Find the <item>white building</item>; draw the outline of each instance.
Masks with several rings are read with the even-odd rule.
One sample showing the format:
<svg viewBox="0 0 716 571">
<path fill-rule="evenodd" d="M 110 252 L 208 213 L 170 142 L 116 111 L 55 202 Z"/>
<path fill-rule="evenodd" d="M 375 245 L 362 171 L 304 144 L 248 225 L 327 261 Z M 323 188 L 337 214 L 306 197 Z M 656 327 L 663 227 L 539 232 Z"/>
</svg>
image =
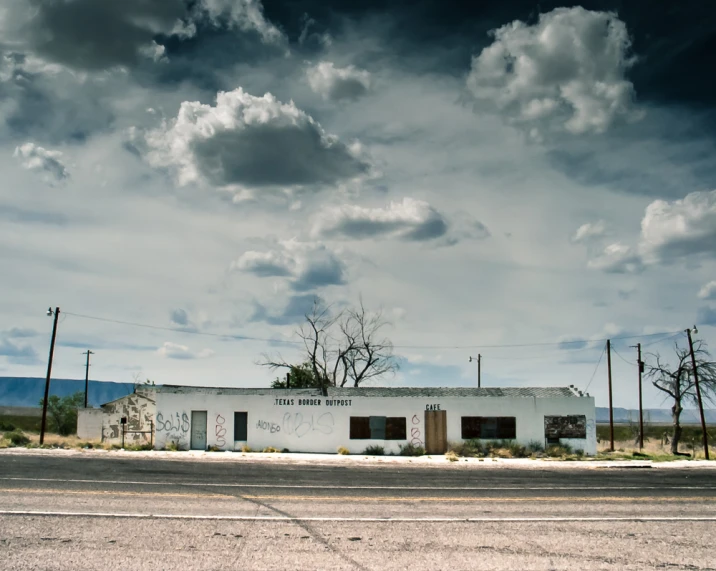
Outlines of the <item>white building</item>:
<svg viewBox="0 0 716 571">
<path fill-rule="evenodd" d="M 335 453 L 341 445 L 353 453 L 361 453 L 370 445 L 384 446 L 385 453 L 398 452 L 400 446 L 409 443 L 422 446 L 431 454 L 445 453 L 448 443 L 472 439 L 510 439 L 522 444 L 536 441 L 542 444 L 563 443 L 589 454 L 596 454 L 595 400 L 571 388 L 328 388 L 325 395 L 317 389 L 212 388 L 164 385 L 156 387 L 156 429 L 155 448 L 161 449 L 174 444 L 181 449 L 205 449 L 239 450 L 245 445 L 257 451 L 269 446 L 294 452 Z"/>
<path fill-rule="evenodd" d="M 100 440 L 104 443 L 120 445 L 141 445 L 153 443 L 153 423 L 156 410 L 154 388 L 150 389 L 140 389 L 133 393 L 104 404 L 99 408 L 78 408 L 77 434 L 79 438 L 89 440 Z"/>
</svg>

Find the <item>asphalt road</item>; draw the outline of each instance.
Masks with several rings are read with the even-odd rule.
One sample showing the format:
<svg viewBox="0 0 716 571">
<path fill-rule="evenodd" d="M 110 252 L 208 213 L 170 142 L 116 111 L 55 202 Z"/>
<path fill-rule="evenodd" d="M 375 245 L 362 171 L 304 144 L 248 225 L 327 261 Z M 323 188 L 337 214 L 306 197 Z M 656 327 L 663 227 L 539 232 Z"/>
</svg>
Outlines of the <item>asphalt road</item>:
<svg viewBox="0 0 716 571">
<path fill-rule="evenodd" d="M 620 469 L 579 466 L 573 469 L 540 464 L 530 468 L 448 464 L 429 466 L 291 462 L 128 459 L 90 454 L 76 456 L 0 455 L 0 568 L 5 569 L 401 569 L 716 569 L 713 540 L 716 529 L 716 469 Z"/>
</svg>

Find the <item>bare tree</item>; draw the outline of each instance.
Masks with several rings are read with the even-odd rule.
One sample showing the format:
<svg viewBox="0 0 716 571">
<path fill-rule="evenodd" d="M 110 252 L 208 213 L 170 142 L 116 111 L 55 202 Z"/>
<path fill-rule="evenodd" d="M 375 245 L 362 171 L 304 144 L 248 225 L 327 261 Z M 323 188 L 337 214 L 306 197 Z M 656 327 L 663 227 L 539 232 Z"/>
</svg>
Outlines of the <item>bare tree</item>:
<svg viewBox="0 0 716 571">
<path fill-rule="evenodd" d="M 329 386 L 342 387 L 347 385 L 357 387 L 367 380 L 393 374 L 398 370 L 398 364 L 393 355 L 393 346 L 389 339 L 382 336 L 382 329 L 389 324 L 383 317 L 381 311 L 372 313 L 366 310 L 361 299 L 358 308 L 345 309 L 334 315 L 330 306 L 325 306 L 318 297 L 314 302 L 311 312 L 305 315 L 305 323 L 295 332 L 302 341 L 304 352 L 302 359 L 310 368 L 314 378 L 323 389 Z M 280 357 L 275 358 L 265 355 L 259 364 L 274 369 L 296 367 Z"/>
<path fill-rule="evenodd" d="M 673 431 L 671 442 L 671 452 L 675 455 L 679 454 L 678 447 L 682 434 L 682 428 L 680 422 L 680 416 L 683 410 L 682 404 L 698 405 L 692 364 L 689 349 L 681 347 L 675 342 L 676 365 L 672 366 L 663 360 L 659 354 L 648 354 L 654 363 L 645 365 L 646 373 L 646 378 L 650 380 L 654 386 L 665 393 L 673 399 L 672 411 Z M 716 362 L 711 360 L 711 356 L 701 341 L 695 341 L 694 346 L 694 353 L 702 398 L 712 403 L 716 402 Z"/>
</svg>

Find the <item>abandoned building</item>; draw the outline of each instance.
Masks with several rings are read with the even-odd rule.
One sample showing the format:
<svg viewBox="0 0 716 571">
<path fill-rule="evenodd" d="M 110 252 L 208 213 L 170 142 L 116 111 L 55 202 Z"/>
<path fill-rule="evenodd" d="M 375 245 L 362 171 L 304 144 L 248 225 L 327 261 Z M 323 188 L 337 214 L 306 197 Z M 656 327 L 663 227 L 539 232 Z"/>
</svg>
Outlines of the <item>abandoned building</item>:
<svg viewBox="0 0 716 571">
<path fill-rule="evenodd" d="M 78 408 L 77 432 L 78 438 L 90 440 L 100 440 L 105 443 L 120 445 L 154 445 L 154 421 L 156 409 L 154 389 L 139 389 L 133 393 L 104 404 L 99 408 Z"/>
<path fill-rule="evenodd" d="M 474 439 L 508 439 L 524 444 L 536 441 L 542 444 L 562 443 L 589 454 L 596 454 L 595 404 L 593 398 L 571 387 L 547 388 L 329 388 L 324 392 L 318 389 L 221 388 L 162 385 L 156 387 L 155 448 L 205 449 L 238 450 L 245 446 L 258 451 L 268 446 L 298 452 L 335 453 L 338 447 L 345 447 L 352 453 L 361 453 L 370 445 L 382 446 L 386 453 L 398 453 L 400 445 L 411 444 L 424 447 L 429 454 L 440 454 L 447 450 L 448 443 Z M 116 424 L 119 413 L 114 413 L 114 423 L 103 423 L 103 434 Z M 127 413 L 130 426 L 147 426 L 129 420 L 134 412 Z"/>
</svg>

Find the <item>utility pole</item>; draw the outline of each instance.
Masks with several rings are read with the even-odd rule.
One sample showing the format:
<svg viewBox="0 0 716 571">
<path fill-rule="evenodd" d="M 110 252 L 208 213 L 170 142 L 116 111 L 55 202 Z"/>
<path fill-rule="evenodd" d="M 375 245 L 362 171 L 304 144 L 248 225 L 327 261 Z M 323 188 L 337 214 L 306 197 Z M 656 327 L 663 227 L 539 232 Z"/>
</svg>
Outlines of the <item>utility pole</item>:
<svg viewBox="0 0 716 571">
<path fill-rule="evenodd" d="M 286 375 L 286 389 L 290 389 L 290 372 L 287 372 Z"/>
<path fill-rule="evenodd" d="M 642 392 L 642 375 L 644 371 L 644 363 L 641 358 L 641 344 L 639 343 L 635 346 L 631 346 L 632 348 L 636 347 L 638 352 L 638 359 L 637 359 L 639 383 L 638 389 L 639 399 L 639 436 L 640 450 L 643 449 L 644 440 L 643 417 Z"/>
<path fill-rule="evenodd" d="M 614 436 L 613 413 L 612 381 L 611 358 L 611 344 L 608 338 L 606 348 L 607 352 L 608 366 L 608 382 L 609 404 L 610 433 L 610 451 L 614 452 Z"/>
<path fill-rule="evenodd" d="M 689 343 L 693 372 L 699 408 L 702 430 L 705 459 L 709 461 L 708 438 L 704 414 L 702 400 L 694 352 L 691 332 L 692 334 L 692 329 L 686 329 Z M 699 333 L 695 326 L 693 327 L 694 333 Z"/>
<path fill-rule="evenodd" d="M 45 387 L 44 394 L 40 436 L 40 445 L 44 444 L 44 437 L 46 425 L 46 420 L 49 392 L 52 365 L 57 328 L 58 323 L 58 319 L 60 312 L 60 308 L 56 306 L 54 313 L 50 306 L 47 313 L 48 316 L 54 315 L 54 320 L 49 355 Z"/>
<path fill-rule="evenodd" d="M 478 388 L 482 387 L 481 386 L 481 354 L 478 354 L 477 360 L 471 356 L 469 358 L 469 362 L 477 361 L 478 367 Z"/>
<path fill-rule="evenodd" d="M 88 349 L 85 353 L 87 357 L 86 362 L 85 388 L 84 403 L 84 408 L 88 408 L 88 391 L 89 375 L 90 359 L 90 355 L 95 353 Z"/>
</svg>

